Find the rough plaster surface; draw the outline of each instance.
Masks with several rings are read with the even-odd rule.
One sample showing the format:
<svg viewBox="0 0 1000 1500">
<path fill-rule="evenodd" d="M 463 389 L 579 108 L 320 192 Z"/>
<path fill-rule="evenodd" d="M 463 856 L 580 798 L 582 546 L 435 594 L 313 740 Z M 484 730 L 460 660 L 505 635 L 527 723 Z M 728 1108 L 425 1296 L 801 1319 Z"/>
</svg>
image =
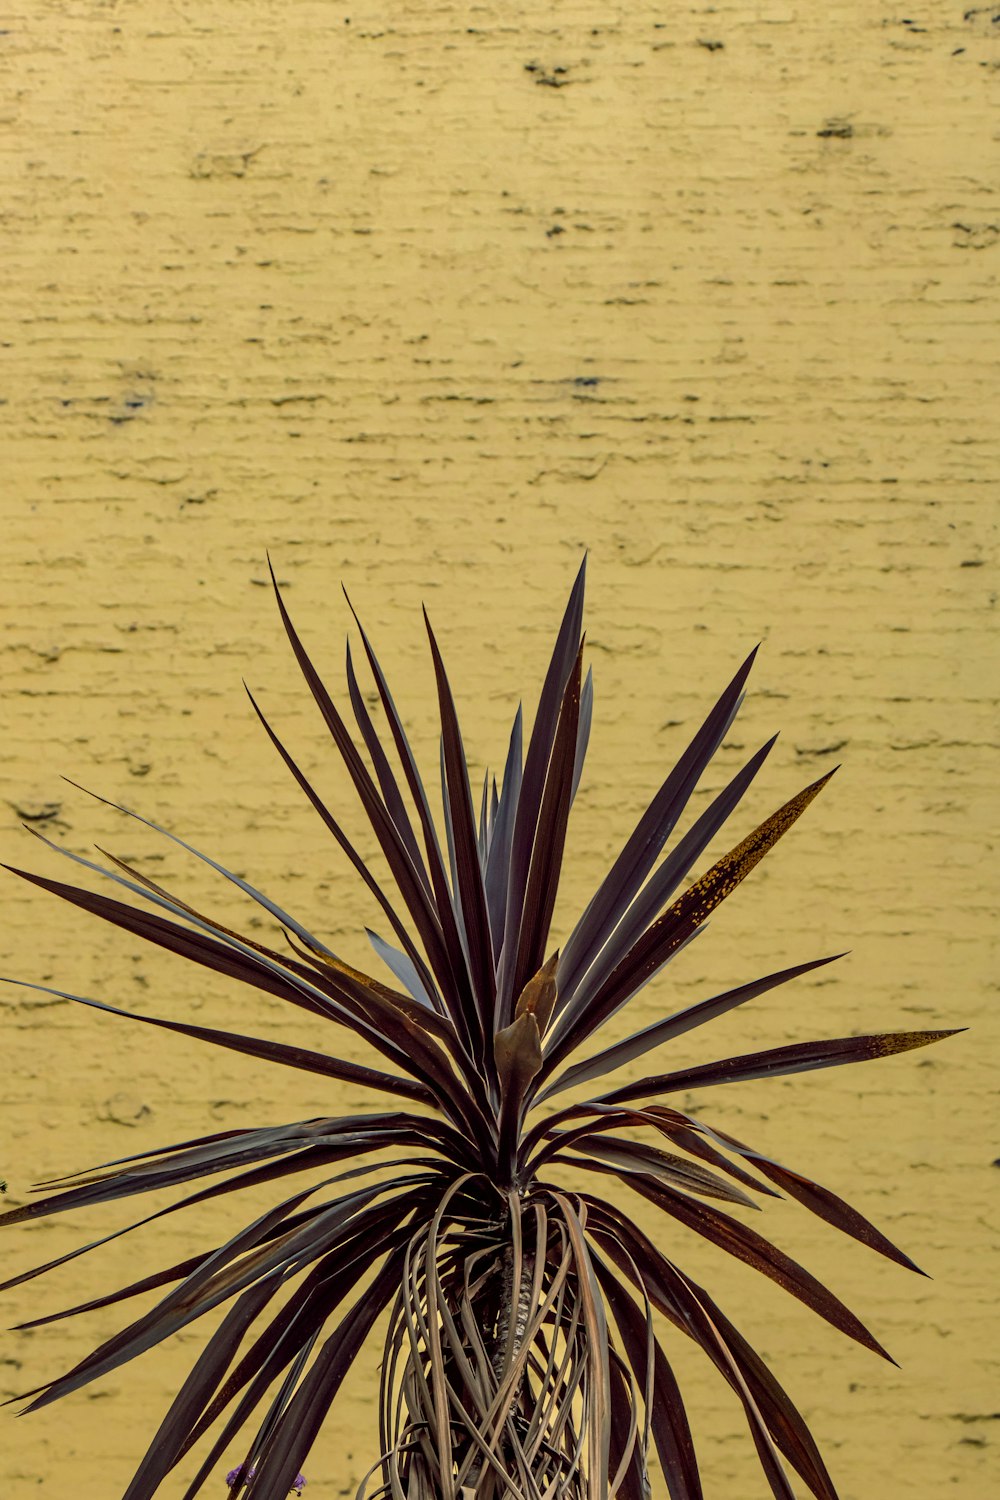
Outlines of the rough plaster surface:
<svg viewBox="0 0 1000 1500">
<path fill-rule="evenodd" d="M 477 764 L 500 757 L 518 691 L 533 699 L 558 611 L 583 546 L 592 549 L 589 649 L 597 680 L 597 723 L 557 919 L 565 929 L 705 706 L 753 641 L 765 641 L 748 702 L 713 775 L 712 788 L 777 726 L 785 732 L 734 827 L 739 836 L 800 785 L 842 760 L 822 800 L 669 975 L 635 1002 L 635 1022 L 781 963 L 851 947 L 851 958 L 678 1044 L 678 1060 L 884 1027 L 973 1026 L 935 1050 L 853 1070 L 734 1088 L 691 1104 L 855 1201 L 934 1275 L 913 1279 L 789 1208 L 768 1209 L 768 1229 L 868 1319 L 903 1367 L 884 1366 L 697 1241 L 642 1220 L 697 1268 L 803 1406 L 846 1500 L 980 1498 L 998 1478 L 995 1292 L 995 943 L 987 861 L 996 824 L 995 528 L 1000 11 L 929 0 L 902 15 L 881 4 L 501 5 L 36 0 L 7 8 L 2 25 L 2 413 L 2 859 L 62 874 L 62 863 L 20 832 L 21 821 L 77 851 L 100 841 L 238 923 L 249 916 L 228 888 L 59 779 L 67 774 L 179 831 L 257 881 L 357 960 L 370 910 L 251 720 L 242 675 L 339 807 L 348 794 L 290 663 L 264 579 L 268 545 L 300 625 L 333 679 L 341 671 L 345 580 L 375 635 L 425 756 L 435 756 L 420 599 L 437 621 Z M 3 994 L 3 1160 L 11 1204 L 39 1177 L 229 1125 L 339 1111 L 360 1099 L 12 988 Z M 325 1044 L 308 1022 L 114 934 L 6 876 L 2 970 L 129 1006 Z M 198 1329 L 46 1412 L 0 1428 L 0 1494 L 117 1497 L 200 1339 Z M 3 1325 L 85 1300 L 215 1238 L 250 1207 L 231 1202 L 136 1233 L 2 1298 Z M 713 1376 L 679 1350 L 710 1500 L 761 1500 L 764 1490 L 738 1411 Z M 372 1356 L 346 1394 L 307 1466 L 313 1500 L 351 1494 L 375 1454 Z M 2 1339 L 0 1395 L 17 1393 L 71 1363 L 121 1321 L 115 1309 Z M 3 1240 L 9 1275 L 129 1221 L 106 1211 L 52 1220 Z"/>
</svg>

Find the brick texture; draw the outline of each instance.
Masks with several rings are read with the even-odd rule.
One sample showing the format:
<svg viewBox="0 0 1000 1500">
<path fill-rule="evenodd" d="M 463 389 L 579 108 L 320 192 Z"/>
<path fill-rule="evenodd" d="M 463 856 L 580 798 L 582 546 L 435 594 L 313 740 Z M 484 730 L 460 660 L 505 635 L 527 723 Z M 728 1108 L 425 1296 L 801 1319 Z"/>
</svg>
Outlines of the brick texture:
<svg viewBox="0 0 1000 1500">
<path fill-rule="evenodd" d="M 230 886 L 59 778 L 67 775 L 162 822 L 257 882 L 358 962 L 372 910 L 254 725 L 241 675 L 357 833 L 362 823 L 292 666 L 265 582 L 269 547 L 293 613 L 331 679 L 339 680 L 348 619 L 341 579 L 368 620 L 428 767 L 436 758 L 421 599 L 438 625 L 476 764 L 499 759 L 519 692 L 532 704 L 560 606 L 583 547 L 592 550 L 588 645 L 597 687 L 596 726 L 556 919 L 564 932 L 693 726 L 753 641 L 765 642 L 748 700 L 704 795 L 777 727 L 784 734 L 734 826 L 735 837 L 836 761 L 844 767 L 808 815 L 668 976 L 636 1000 L 634 1021 L 785 963 L 851 947 L 850 959 L 676 1044 L 678 1061 L 878 1028 L 972 1027 L 928 1053 L 691 1099 L 706 1116 L 854 1200 L 934 1276 L 921 1281 L 845 1242 L 794 1206 L 776 1205 L 762 1225 L 868 1320 L 902 1367 L 885 1366 L 689 1235 L 641 1220 L 707 1283 L 801 1403 L 846 1500 L 986 1496 L 998 1475 L 996 1276 L 995 915 L 986 873 L 997 821 L 996 540 L 999 12 L 930 0 L 903 15 L 869 0 L 679 6 L 388 1 L 381 7 L 301 0 L 12 0 L 2 23 L 2 431 L 2 859 L 63 876 L 63 863 L 20 831 L 21 823 L 78 852 L 99 842 L 237 924 L 254 920 Z M 16 1205 L 36 1179 L 214 1129 L 340 1111 L 357 1098 L 49 998 L 4 986 L 2 1176 Z M 5 875 L 2 971 L 124 1006 L 326 1044 L 311 1022 L 117 935 Z M 0 1494 L 117 1497 L 202 1336 L 197 1327 L 137 1364 L 0 1433 Z M 211 1242 L 255 1206 L 243 1200 L 165 1219 L 0 1297 L 3 1326 L 78 1303 Z M 678 1350 L 710 1500 L 764 1500 L 751 1445 L 722 1383 Z M 312 1500 L 349 1496 L 375 1455 L 374 1356 L 360 1367 L 307 1466 Z M 66 1368 L 123 1321 L 115 1308 L 2 1337 L 0 1397 Z M 65 1253 L 134 1217 L 100 1210 L 5 1234 L 4 1275 Z"/>
</svg>

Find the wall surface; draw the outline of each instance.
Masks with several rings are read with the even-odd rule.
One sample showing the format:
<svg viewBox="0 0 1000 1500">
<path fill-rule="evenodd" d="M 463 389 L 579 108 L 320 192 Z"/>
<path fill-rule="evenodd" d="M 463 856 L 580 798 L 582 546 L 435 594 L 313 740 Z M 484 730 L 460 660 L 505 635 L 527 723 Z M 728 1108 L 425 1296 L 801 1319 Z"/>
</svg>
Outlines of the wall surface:
<svg viewBox="0 0 1000 1500">
<path fill-rule="evenodd" d="M 933 1275 L 913 1278 L 784 1203 L 762 1225 L 858 1310 L 900 1363 L 897 1370 L 847 1342 L 778 1290 L 683 1232 L 641 1220 L 708 1284 L 802 1405 L 846 1500 L 985 1497 L 998 1475 L 996 1276 L 995 923 L 986 871 L 997 821 L 996 535 L 999 11 L 921 0 L 904 15 L 870 0 L 636 5 L 265 0 L 13 0 L 0 32 L 2 555 L 2 860 L 64 877 L 68 866 L 21 831 L 21 824 L 78 853 L 98 842 L 237 925 L 252 919 L 238 894 L 170 845 L 59 779 L 66 775 L 187 837 L 263 887 L 360 963 L 371 907 L 255 725 L 242 676 L 369 852 L 372 847 L 284 642 L 265 574 L 268 547 L 295 617 L 331 681 L 341 678 L 346 583 L 382 654 L 428 766 L 436 756 L 421 600 L 437 622 L 476 766 L 500 758 L 519 692 L 532 707 L 561 605 L 583 548 L 590 548 L 589 654 L 596 676 L 596 724 L 555 925 L 565 931 L 695 724 L 753 642 L 764 641 L 747 703 L 708 780 L 705 796 L 777 727 L 783 734 L 734 825 L 734 839 L 835 762 L 844 767 L 793 834 L 714 919 L 711 933 L 634 1003 L 634 1024 L 771 968 L 850 947 L 850 958 L 674 1044 L 678 1062 L 870 1029 L 973 1028 L 933 1049 L 863 1067 L 745 1085 L 688 1100 L 719 1124 L 849 1197 Z M 209 1131 L 340 1111 L 361 1097 L 24 989 L 4 989 L 1 1177 L 15 1206 L 38 1179 Z M 1 972 L 145 1011 L 327 1045 L 309 1019 L 134 942 L 6 875 Z M 23 1422 L 0 1414 L 0 1494 L 118 1497 L 204 1334 L 197 1329 Z M 2 1295 L 3 1326 L 85 1301 L 213 1241 L 250 1211 L 226 1200 L 139 1231 Z M 738 1407 L 713 1372 L 678 1350 L 710 1500 L 761 1500 L 766 1493 Z M 307 1466 L 311 1500 L 350 1495 L 376 1454 L 373 1354 L 346 1391 Z M 22 1392 L 73 1363 L 124 1320 L 114 1307 L 2 1338 L 0 1397 Z M 99 1209 L 4 1232 L 9 1276 L 129 1223 L 137 1214 Z"/>
</svg>

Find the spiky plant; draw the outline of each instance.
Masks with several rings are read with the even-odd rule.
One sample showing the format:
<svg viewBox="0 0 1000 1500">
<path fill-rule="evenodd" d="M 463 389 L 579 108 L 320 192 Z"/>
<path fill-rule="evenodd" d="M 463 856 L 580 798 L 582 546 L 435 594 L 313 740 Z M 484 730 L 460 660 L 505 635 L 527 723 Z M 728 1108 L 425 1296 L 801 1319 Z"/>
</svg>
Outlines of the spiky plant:
<svg viewBox="0 0 1000 1500">
<path fill-rule="evenodd" d="M 3 1215 L 5 1224 L 216 1177 L 139 1224 L 218 1195 L 300 1174 L 302 1185 L 224 1243 L 26 1328 L 164 1288 L 159 1300 L 67 1373 L 26 1394 L 34 1411 L 128 1361 L 215 1308 L 228 1308 L 160 1425 L 123 1498 L 144 1500 L 215 1423 L 222 1423 L 184 1498 L 200 1492 L 248 1422 L 257 1420 L 233 1493 L 270 1500 L 287 1495 L 350 1367 L 388 1308 L 379 1397 L 380 1452 L 357 1494 L 406 1500 L 641 1500 L 649 1494 L 648 1452 L 655 1445 L 671 1500 L 697 1500 L 703 1490 L 681 1394 L 652 1312 L 701 1348 L 740 1400 L 773 1495 L 794 1500 L 786 1462 L 818 1500 L 834 1500 L 835 1489 L 805 1423 L 778 1382 L 706 1290 L 633 1223 L 626 1192 L 763 1273 L 867 1349 L 885 1351 L 833 1292 L 731 1213 L 781 1189 L 832 1225 L 903 1266 L 917 1268 L 865 1218 L 834 1194 L 667 1101 L 711 1085 L 779 1076 L 900 1053 L 951 1033 L 905 1032 L 805 1042 L 660 1072 L 553 1109 L 558 1096 L 608 1075 L 741 1004 L 832 961 L 829 956 L 788 966 L 676 1011 L 616 1043 L 571 1060 L 684 946 L 816 796 L 829 774 L 804 789 L 675 895 L 754 779 L 774 741 L 765 743 L 660 856 L 739 707 L 753 655 L 744 662 L 664 782 L 558 952 L 550 952 L 550 929 L 569 816 L 592 719 L 590 675 L 582 681 L 582 566 L 556 639 L 523 762 L 520 709 L 514 723 L 501 786 L 487 776 L 476 812 L 455 705 L 435 637 L 427 623 L 441 719 L 442 840 L 402 722 L 369 639 L 357 622 L 392 746 L 379 739 L 347 649 L 347 685 L 367 764 L 275 594 L 292 650 L 360 798 L 412 925 L 380 886 L 334 816 L 251 700 L 278 754 L 382 910 L 395 942 L 368 934 L 396 984 L 362 974 L 251 885 L 199 854 L 281 924 L 285 951 L 225 928 L 110 854 L 105 865 L 60 851 L 147 903 L 140 907 L 19 869 L 24 878 L 131 933 L 349 1029 L 383 1056 L 387 1071 L 285 1043 L 129 1012 L 56 989 L 49 993 L 277 1064 L 396 1097 L 397 1107 L 272 1127 L 224 1130 L 47 1182 L 48 1195 Z M 107 1241 L 98 1240 L 5 1282 L 7 1289 Z M 598 1191 L 607 1175 L 626 1191 L 624 1206 Z"/>
</svg>

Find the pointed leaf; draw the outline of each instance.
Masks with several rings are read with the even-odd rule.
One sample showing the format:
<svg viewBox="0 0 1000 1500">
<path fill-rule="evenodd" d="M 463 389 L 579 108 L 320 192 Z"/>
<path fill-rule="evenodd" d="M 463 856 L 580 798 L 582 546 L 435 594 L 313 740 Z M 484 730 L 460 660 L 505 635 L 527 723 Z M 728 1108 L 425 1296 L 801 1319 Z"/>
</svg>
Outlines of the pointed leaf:
<svg viewBox="0 0 1000 1500">
<path fill-rule="evenodd" d="M 833 774 L 832 770 L 786 803 L 690 886 L 638 939 L 583 1007 L 577 999 L 578 1017 L 554 1051 L 549 1066 L 586 1035 L 590 1033 L 688 940 L 726 896 L 732 893 L 770 849 L 794 823 Z"/>
<path fill-rule="evenodd" d="M 91 798 L 137 822 L 183 849 L 221 875 L 265 910 L 283 926 L 296 933 L 299 938 L 316 946 L 322 946 L 315 937 L 299 924 L 295 918 L 256 888 L 215 860 L 168 830 L 128 808 L 84 787 L 68 778 L 63 778 L 67 783 Z M 38 834 L 50 848 L 60 853 L 70 853 Z"/>
<path fill-rule="evenodd" d="M 614 994 L 625 988 L 631 989 L 691 932 L 743 881 L 775 843 L 789 830 L 833 775 L 832 770 L 793 797 L 718 861 L 676 900 L 640 939 L 607 981 L 606 988 Z M 600 1012 L 603 997 L 599 991 L 590 1008 L 591 1014 Z"/>
<path fill-rule="evenodd" d="M 565 687 L 580 649 L 586 562 L 584 558 L 569 598 L 545 678 L 529 742 L 519 794 L 511 843 L 504 926 L 504 959 L 498 979 L 498 1008 L 499 1026 L 509 1024 L 516 995 L 514 966 L 516 935 L 519 930 L 523 896 L 527 883 L 545 782 Z"/>
<path fill-rule="evenodd" d="M 384 802 L 401 840 L 408 851 L 414 868 L 422 878 L 426 887 L 430 889 L 419 848 L 394 775 L 370 717 L 355 674 L 349 640 L 346 646 L 346 671 L 349 693 L 356 720 L 374 767 Z"/>
<path fill-rule="evenodd" d="M 798 1073 L 867 1060 L 874 1060 L 927 1045 L 959 1033 L 963 1028 L 935 1031 L 886 1033 L 793 1044 L 730 1058 L 640 1080 L 602 1096 L 603 1103 L 619 1103 L 652 1095 L 684 1091 L 704 1086 Z"/>
<path fill-rule="evenodd" d="M 862 1323 L 839 1299 L 801 1266 L 751 1229 L 712 1206 L 692 1199 L 665 1184 L 637 1176 L 626 1179 L 632 1189 L 705 1238 L 773 1280 L 847 1336 L 891 1362 L 891 1357 Z"/>
<path fill-rule="evenodd" d="M 436 989 L 424 959 L 415 946 L 407 930 L 365 863 L 285 747 L 263 714 L 248 687 L 244 684 L 250 702 L 267 735 L 303 792 L 381 907 L 392 927 L 394 933 L 421 977 L 422 985 L 435 1002 L 435 1008 L 440 1008 Z"/>
<path fill-rule="evenodd" d="M 575 800 L 582 773 L 591 733 L 594 701 L 593 674 L 592 668 L 588 668 L 582 689 L 570 798 L 571 803 Z"/>
<path fill-rule="evenodd" d="M 516 944 L 509 961 L 505 955 L 505 983 L 511 985 L 516 996 L 543 963 L 560 875 L 571 797 L 573 757 L 575 753 L 580 703 L 582 645 L 565 687 L 539 811 L 536 831 L 520 913 Z M 508 940 L 513 941 L 515 931 L 511 928 Z"/>
<path fill-rule="evenodd" d="M 617 1137 L 604 1136 L 584 1137 L 573 1143 L 574 1157 L 557 1157 L 553 1160 L 575 1160 L 584 1157 L 590 1170 L 610 1171 L 617 1175 L 632 1173 L 647 1174 L 667 1185 L 759 1210 L 759 1206 L 745 1194 L 722 1180 L 706 1169 L 681 1157 L 650 1146 Z"/>
<path fill-rule="evenodd" d="M 454 970 L 460 953 L 454 940 L 448 942 L 452 928 L 440 906 L 440 894 L 435 907 L 389 814 L 326 688 L 307 654 L 286 610 L 272 570 L 271 576 L 282 622 L 300 668 L 348 771 L 407 907 L 416 923 L 433 969 L 446 995 L 454 993 L 456 984 L 461 988 L 461 973 Z"/>
<path fill-rule="evenodd" d="M 5 979 L 1 981 L 49 994 L 111 1014 L 134 1020 L 242 1053 L 249 1056 L 428 1103 L 434 1103 L 434 1096 L 423 1084 L 328 1056 L 305 1048 L 205 1027 L 141 1015 L 65 991 L 21 981 Z"/>
<path fill-rule="evenodd" d="M 863 1215 L 831 1191 L 739 1142 L 725 1132 L 717 1131 L 718 1136 L 767 1177 L 817 1216 L 889 1259 L 921 1275 L 926 1274 Z"/>
<path fill-rule="evenodd" d="M 15 874 L 133 934 L 217 972 L 234 977 L 313 1012 L 338 1021 L 365 1036 L 382 1054 L 408 1071 L 412 1071 L 409 1054 L 385 1039 L 383 1032 L 369 1023 L 364 1010 L 357 1009 L 358 991 L 343 974 L 335 984 L 329 971 L 323 976 L 314 974 L 315 984 L 301 977 L 310 971 L 293 960 L 285 960 L 282 967 L 240 941 L 229 937 L 223 942 L 97 894 L 6 865 Z M 70 856 L 100 873 L 109 874 L 98 866 Z"/>
<path fill-rule="evenodd" d="M 553 1095 L 614 1070 L 655 1048 L 803 974 L 832 962 L 845 955 L 838 954 L 790 967 L 729 990 L 685 1008 L 662 1021 L 654 1023 L 607 1049 L 566 1069 L 538 1096 L 538 1103 Z"/>
<path fill-rule="evenodd" d="M 458 893 L 468 945 L 470 975 L 480 1008 L 477 1026 L 482 1037 L 482 1017 L 492 1014 L 495 986 L 491 939 L 482 871 L 479 859 L 475 818 L 465 752 L 451 689 L 437 642 L 425 609 L 424 620 L 430 645 L 437 687 L 446 778 L 446 802 L 450 812 L 454 842 Z M 470 1019 L 470 1028 L 474 1037 L 476 1030 Z"/>
<path fill-rule="evenodd" d="M 442 982 L 443 999 L 456 1025 L 467 1025 L 467 1016 L 472 999 L 466 960 L 452 906 L 439 843 L 427 797 L 417 764 L 379 662 L 352 603 L 344 592 L 359 630 L 367 657 L 422 829 L 435 906 L 440 926 L 441 938 L 450 971 L 446 981 L 437 964 L 431 963 Z M 471 1036 L 466 1029 L 466 1042 L 471 1041 Z"/>
<path fill-rule="evenodd" d="M 495 964 L 499 962 L 505 934 L 506 901 L 509 872 L 511 843 L 522 777 L 522 709 L 519 704 L 512 728 L 503 778 L 503 786 L 496 813 L 484 880 L 486 890 Z"/>
<path fill-rule="evenodd" d="M 366 927 L 365 932 L 375 952 L 389 968 L 412 997 L 419 1003 L 433 1010 L 433 1002 L 414 964 L 408 955 L 392 946 L 371 929 Z"/>
<path fill-rule="evenodd" d="M 756 655 L 756 647 L 744 662 L 681 757 L 656 794 L 565 945 L 561 979 L 567 993 L 571 993 L 578 980 L 623 915 L 647 877 L 703 773 L 721 743 L 739 707 L 742 691 Z"/>
</svg>

